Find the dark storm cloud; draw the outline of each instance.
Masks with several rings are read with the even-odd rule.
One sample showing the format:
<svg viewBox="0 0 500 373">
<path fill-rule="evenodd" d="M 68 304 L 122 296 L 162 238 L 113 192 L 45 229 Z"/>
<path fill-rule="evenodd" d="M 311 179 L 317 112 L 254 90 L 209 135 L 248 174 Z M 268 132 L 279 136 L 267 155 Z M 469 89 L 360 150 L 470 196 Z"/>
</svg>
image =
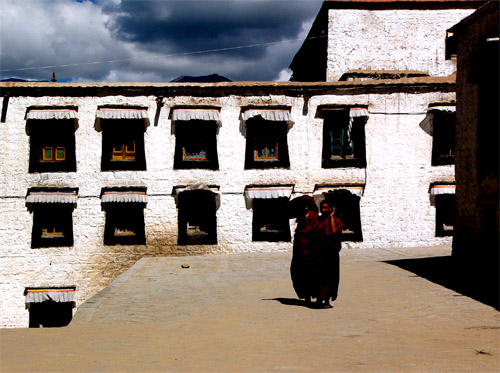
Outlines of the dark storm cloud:
<svg viewBox="0 0 500 373">
<path fill-rule="evenodd" d="M 275 41 L 280 39 L 297 37 L 304 20 L 314 17 L 318 10 L 318 1 L 282 1 L 278 0 L 264 1 L 217 1 L 155 1 L 151 2 L 123 1 L 117 6 L 107 9 L 113 9 L 118 15 L 113 18 L 113 28 L 117 37 L 131 41 L 144 43 L 167 42 L 173 51 L 181 52 L 192 48 L 199 49 L 212 49 L 222 47 L 235 46 Z"/>
<path fill-rule="evenodd" d="M 204 75 L 216 73 L 234 80 L 265 80 L 288 79 L 286 69 L 302 42 L 279 42 L 294 39 L 303 39 L 323 0 L 227 0 L 183 1 L 161 0 L 132 1 L 124 0 L 54 0 L 50 1 L 28 0 L 22 2 L 3 0 L 0 15 L 0 44 L 2 60 L 1 78 L 11 76 L 34 79 L 49 79 L 53 70 L 59 77 L 79 81 L 168 81 L 180 75 Z M 274 43 L 270 45 L 206 53 L 197 52 L 267 43 Z M 39 66 L 57 66 L 53 68 L 23 70 L 19 69 Z"/>
</svg>

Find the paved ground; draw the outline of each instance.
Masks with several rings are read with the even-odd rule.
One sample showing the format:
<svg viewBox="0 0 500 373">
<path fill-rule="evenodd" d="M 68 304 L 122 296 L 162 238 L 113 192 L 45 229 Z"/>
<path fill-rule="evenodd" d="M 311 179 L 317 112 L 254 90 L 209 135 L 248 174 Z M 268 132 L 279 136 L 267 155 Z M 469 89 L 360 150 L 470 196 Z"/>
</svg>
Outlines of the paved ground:
<svg viewBox="0 0 500 373">
<path fill-rule="evenodd" d="M 356 371 L 379 372 L 498 372 L 500 367 L 499 352 L 500 313 L 491 307 L 419 276 L 399 265 L 413 258 L 436 258 L 450 255 L 450 248 L 437 248 L 354 250 L 343 250 L 340 294 L 332 309 L 311 309 L 295 299 L 289 275 L 290 253 L 239 254 L 173 258 L 146 258 L 141 260 L 103 291 L 80 307 L 69 327 L 49 329 L 4 329 L 0 331 L 1 342 L 0 371 L 79 371 L 184 371 L 189 372 L 276 371 L 289 372 L 312 371 L 333 372 Z M 185 262 L 190 268 L 181 268 Z"/>
</svg>

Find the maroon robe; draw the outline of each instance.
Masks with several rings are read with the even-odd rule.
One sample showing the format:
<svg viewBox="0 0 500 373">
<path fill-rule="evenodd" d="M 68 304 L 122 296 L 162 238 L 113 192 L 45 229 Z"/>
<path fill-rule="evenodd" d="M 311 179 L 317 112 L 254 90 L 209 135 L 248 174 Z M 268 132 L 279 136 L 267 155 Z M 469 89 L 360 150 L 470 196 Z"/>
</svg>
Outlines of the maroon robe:
<svg viewBox="0 0 500 373">
<path fill-rule="evenodd" d="M 298 218 L 298 223 L 294 234 L 293 253 L 290 269 L 294 289 L 299 299 L 303 299 L 312 296 L 314 291 L 313 287 L 314 283 L 313 279 L 314 267 L 314 262 L 313 253 L 317 244 L 318 214 L 314 211 L 308 211 L 307 215 L 303 218 Z"/>
<path fill-rule="evenodd" d="M 315 248 L 314 257 L 314 286 L 313 296 L 334 301 L 337 297 L 339 282 L 339 274 L 340 270 L 339 259 L 339 253 L 341 249 L 341 243 L 343 223 L 339 218 L 330 215 L 325 217 L 319 217 L 316 228 L 317 244 Z M 336 231 L 333 231 L 331 219 L 333 219 L 333 223 Z"/>
</svg>

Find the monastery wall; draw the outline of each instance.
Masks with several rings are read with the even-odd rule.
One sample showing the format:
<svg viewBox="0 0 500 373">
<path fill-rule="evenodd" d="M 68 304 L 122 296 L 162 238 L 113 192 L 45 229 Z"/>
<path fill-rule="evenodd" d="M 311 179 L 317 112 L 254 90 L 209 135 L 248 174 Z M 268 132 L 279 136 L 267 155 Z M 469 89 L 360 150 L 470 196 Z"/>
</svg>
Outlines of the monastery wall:
<svg viewBox="0 0 500 373">
<path fill-rule="evenodd" d="M 304 194 L 312 194 L 316 184 L 363 184 L 365 188 L 360 202 L 363 242 L 343 242 L 344 250 L 377 247 L 406 247 L 451 244 L 451 237 L 435 237 L 435 209 L 429 193 L 430 183 L 438 181 L 454 181 L 454 166 L 431 166 L 432 129 L 427 112 L 429 103 L 454 101 L 454 93 L 431 92 L 427 93 L 360 94 L 356 95 L 321 95 L 310 97 L 305 115 L 303 97 L 275 96 L 177 97 L 165 99 L 157 125 L 154 120 L 157 107 L 154 96 L 54 97 L 10 97 L 6 121 L 0 125 L 0 235 L 2 242 L 2 253 L 0 259 L 0 327 L 27 327 L 29 316 L 23 295 L 24 287 L 77 285 L 76 302 L 77 306 L 98 292 L 142 257 L 217 253 L 291 251 L 292 242 L 252 242 L 252 211 L 245 207 L 244 192 L 247 185 L 294 184 L 292 198 Z M 29 137 L 26 133 L 25 113 L 28 107 L 39 105 L 62 106 L 78 106 L 79 128 L 75 131 L 77 172 L 28 173 L 29 155 Z M 111 104 L 147 107 L 151 124 L 145 133 L 146 171 L 101 171 L 101 133 L 94 129 L 97 107 Z M 294 123 L 288 133 L 290 169 L 244 170 L 245 138 L 241 131 L 240 108 L 249 105 L 289 106 Z M 221 107 L 221 125 L 217 139 L 219 170 L 173 170 L 175 140 L 169 115 L 170 108 L 181 105 Z M 369 114 L 366 126 L 366 168 L 321 168 L 323 121 L 316 112 L 319 105 L 367 105 Z M 74 246 L 68 247 L 31 248 L 32 215 L 26 207 L 26 191 L 32 187 L 79 187 L 77 204 L 73 214 Z M 221 204 L 217 212 L 217 245 L 177 245 L 177 208 L 172 192 L 174 186 L 200 183 L 220 186 Z M 103 244 L 105 213 L 101 207 L 100 189 L 115 186 L 147 186 L 148 201 L 145 211 L 146 245 L 123 245 L 107 246 Z M 294 221 L 289 221 L 293 236 Z"/>
<path fill-rule="evenodd" d="M 327 65 L 327 81 L 336 81 L 346 72 L 353 69 L 370 70 L 412 70 L 425 72 L 432 76 L 448 76 L 456 71 L 456 62 L 451 60 L 445 60 L 445 48 L 446 30 L 475 11 L 468 9 L 419 10 L 412 9 L 385 10 L 329 9 Z"/>
</svg>

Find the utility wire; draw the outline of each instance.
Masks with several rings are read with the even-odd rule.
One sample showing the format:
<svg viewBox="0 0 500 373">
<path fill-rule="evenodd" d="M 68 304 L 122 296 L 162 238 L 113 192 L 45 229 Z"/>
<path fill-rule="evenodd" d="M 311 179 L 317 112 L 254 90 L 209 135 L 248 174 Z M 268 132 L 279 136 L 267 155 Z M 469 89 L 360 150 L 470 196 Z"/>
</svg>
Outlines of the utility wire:
<svg viewBox="0 0 500 373">
<path fill-rule="evenodd" d="M 233 50 L 266 46 L 274 45 L 284 43 L 289 43 L 303 40 L 304 39 L 291 39 L 289 40 L 285 40 L 273 42 L 239 46 L 215 49 L 198 51 L 179 53 L 163 55 L 157 55 L 144 57 L 121 59 L 103 61 L 99 61 L 78 63 L 68 64 L 52 65 L 33 67 L 29 67 L 10 69 L 0 69 L 0 72 L 11 71 L 20 71 L 42 69 L 58 68 L 67 67 L 71 67 L 89 65 L 93 65 L 109 63 L 131 61 L 147 59 L 167 57 L 174 57 L 192 55 L 219 52 Z M 310 37 L 305 39 L 308 40 L 327 37 L 325 36 Z"/>
</svg>

